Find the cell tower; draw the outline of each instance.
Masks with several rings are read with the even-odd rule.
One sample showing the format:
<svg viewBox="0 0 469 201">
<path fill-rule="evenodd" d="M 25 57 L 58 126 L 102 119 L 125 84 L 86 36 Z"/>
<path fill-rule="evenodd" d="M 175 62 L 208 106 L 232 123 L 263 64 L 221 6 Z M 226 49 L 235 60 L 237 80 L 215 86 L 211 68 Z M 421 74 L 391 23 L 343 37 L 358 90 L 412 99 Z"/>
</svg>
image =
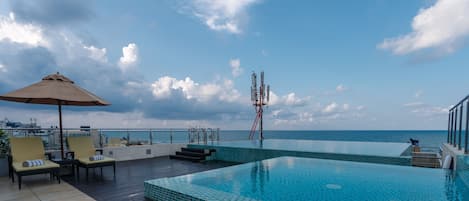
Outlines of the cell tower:
<svg viewBox="0 0 469 201">
<path fill-rule="evenodd" d="M 252 81 L 251 92 L 251 99 L 252 103 L 255 108 L 256 112 L 256 117 L 251 128 L 249 139 L 253 140 L 256 130 L 258 123 L 259 125 L 259 138 L 260 140 L 264 139 L 263 132 L 263 107 L 267 105 L 269 101 L 270 97 L 270 87 L 269 85 L 265 86 L 264 81 L 264 73 L 263 70 L 260 74 L 260 85 L 258 90 L 257 85 L 257 76 L 255 72 L 253 72 L 251 77 Z"/>
</svg>

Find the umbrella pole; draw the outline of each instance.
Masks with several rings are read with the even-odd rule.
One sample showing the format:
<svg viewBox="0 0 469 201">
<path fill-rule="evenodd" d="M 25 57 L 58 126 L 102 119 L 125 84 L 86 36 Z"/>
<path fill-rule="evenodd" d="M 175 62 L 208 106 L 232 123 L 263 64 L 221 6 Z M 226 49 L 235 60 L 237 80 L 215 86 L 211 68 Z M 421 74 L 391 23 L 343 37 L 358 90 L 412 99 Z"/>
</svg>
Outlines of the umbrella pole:
<svg viewBox="0 0 469 201">
<path fill-rule="evenodd" d="M 64 151 L 63 140 L 63 136 L 62 119 L 62 108 L 61 101 L 58 101 L 59 118 L 60 135 L 61 154 L 61 158 L 64 159 Z"/>
</svg>

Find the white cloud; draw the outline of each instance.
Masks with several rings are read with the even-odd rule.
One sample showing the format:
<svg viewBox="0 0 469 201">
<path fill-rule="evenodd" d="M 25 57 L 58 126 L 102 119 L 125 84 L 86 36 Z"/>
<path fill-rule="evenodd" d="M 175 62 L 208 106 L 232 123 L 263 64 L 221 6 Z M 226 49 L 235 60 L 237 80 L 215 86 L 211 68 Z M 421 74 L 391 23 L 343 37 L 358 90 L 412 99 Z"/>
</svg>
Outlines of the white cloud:
<svg viewBox="0 0 469 201">
<path fill-rule="evenodd" d="M 272 91 L 270 91 L 270 100 L 269 105 L 276 106 L 303 106 L 307 105 L 311 97 L 308 96 L 303 98 L 296 96 L 297 95 L 293 92 L 289 93 L 286 95 L 280 97 Z"/>
<path fill-rule="evenodd" d="M 221 88 L 222 90 L 219 97 L 221 101 L 222 100 L 224 101 L 231 102 L 240 101 L 241 97 L 241 95 L 237 89 L 235 89 L 234 83 L 232 80 L 226 79 L 223 81 L 223 85 L 221 85 Z"/>
<path fill-rule="evenodd" d="M 361 111 L 365 109 L 365 106 L 361 105 L 357 106 L 356 109 L 357 111 Z"/>
<path fill-rule="evenodd" d="M 337 103 L 333 102 L 331 103 L 325 107 L 322 111 L 324 113 L 332 113 L 336 111 L 338 109 L 339 105 Z"/>
<path fill-rule="evenodd" d="M 160 78 L 152 84 L 152 90 L 154 97 L 158 99 L 162 99 L 167 98 L 171 96 L 171 90 L 175 88 L 177 86 L 173 86 L 173 83 L 178 81 L 176 79 L 168 76 L 165 76 Z M 187 79 L 181 82 L 188 83 L 193 83 L 193 81 L 189 79 L 191 78 L 185 78 Z M 184 92 L 184 87 L 183 90 Z"/>
<path fill-rule="evenodd" d="M 191 5 L 192 5 L 193 14 L 200 19 L 211 29 L 217 31 L 225 31 L 229 33 L 237 34 L 242 33 L 242 24 L 247 21 L 247 9 L 259 0 L 193 0 Z"/>
<path fill-rule="evenodd" d="M 34 66 L 33 62 L 38 60 L 43 62 L 43 64 L 57 67 L 66 66 L 77 66 L 76 62 L 83 63 L 89 61 L 86 58 L 96 61 L 107 62 L 106 53 L 106 48 L 99 48 L 94 45 L 87 44 L 79 37 L 69 30 L 64 28 L 50 27 L 45 28 L 41 25 L 33 22 L 25 22 L 16 20 L 15 14 L 12 13 L 8 16 L 0 15 L 0 44 L 7 47 L 4 52 L 10 55 L 2 61 L 4 65 L 8 64 L 9 72 L 18 71 L 22 69 L 15 68 L 19 61 L 12 58 L 23 51 L 31 51 L 35 52 L 44 51 L 42 55 L 29 59 L 23 63 Z M 45 62 L 48 58 L 50 62 Z M 57 71 L 57 68 L 52 71 Z"/>
<path fill-rule="evenodd" d="M 299 114 L 299 121 L 306 122 L 313 122 L 314 118 L 312 113 L 308 112 L 303 112 Z"/>
<path fill-rule="evenodd" d="M 419 98 L 423 95 L 423 91 L 422 90 L 418 90 L 420 91 L 417 91 L 414 95 L 415 98 Z"/>
<path fill-rule="evenodd" d="M 346 111 L 350 109 L 350 105 L 346 103 L 344 104 L 343 105 L 343 109 Z"/>
<path fill-rule="evenodd" d="M 2 64 L 0 64 L 0 72 L 7 72 L 7 68 Z"/>
<path fill-rule="evenodd" d="M 62 29 L 53 30 L 49 29 L 45 35 L 45 39 L 49 41 L 47 49 L 49 51 L 53 54 L 56 61 L 60 66 L 64 66 L 75 65 L 75 62 L 83 62 L 83 58 L 88 58 L 94 61 L 97 61 L 103 64 L 108 62 L 107 55 L 107 48 L 100 48 L 95 45 L 84 42 L 83 39 L 68 30 Z"/>
<path fill-rule="evenodd" d="M 15 14 L 10 12 L 9 16 L 0 15 L 0 42 L 14 43 L 20 45 L 14 45 L 11 47 L 22 47 L 15 50 L 25 49 L 37 47 L 43 47 L 55 55 L 55 57 L 59 65 L 67 65 L 67 62 L 71 60 L 79 60 L 85 57 L 87 57 L 97 61 L 107 62 L 106 52 L 106 48 L 99 48 L 95 46 L 85 44 L 82 40 L 73 33 L 65 29 L 53 29 L 51 28 L 45 29 L 40 25 L 32 23 L 27 23 L 16 21 Z"/>
<path fill-rule="evenodd" d="M 278 109 L 271 112 L 274 123 L 274 125 L 278 126 L 283 125 L 295 125 L 308 124 L 313 123 L 316 119 L 315 120 L 315 115 L 313 112 L 307 111 L 290 111 L 283 109 Z"/>
<path fill-rule="evenodd" d="M 355 120 L 363 117 L 364 115 L 362 111 L 364 107 L 360 106 L 352 107 L 349 103 L 340 104 L 333 102 L 324 106 L 319 103 L 315 104 L 309 104 L 309 106 L 299 110 L 294 108 L 286 108 L 284 107 L 272 110 L 269 117 L 273 119 L 275 126 L 302 126 L 314 124 L 318 125 L 322 124 L 324 125 L 329 124 L 337 120 L 343 120 L 347 119 L 351 120 Z"/>
<path fill-rule="evenodd" d="M 13 12 L 9 12 L 9 17 L 11 20 L 15 20 L 15 14 Z"/>
<path fill-rule="evenodd" d="M 280 104 L 281 101 L 279 96 L 276 94 L 271 90 L 270 93 L 270 98 L 269 96 L 270 100 L 269 105 L 276 105 Z"/>
<path fill-rule="evenodd" d="M 36 25 L 30 24 L 24 24 L 16 22 L 15 18 L 13 13 L 9 13 L 9 17 L 4 16 L 0 16 L 0 41 L 7 40 L 12 42 L 24 44 L 32 46 L 43 46 L 48 47 L 48 42 L 43 34 L 43 31 L 41 27 Z"/>
<path fill-rule="evenodd" d="M 200 84 L 195 82 L 189 77 L 187 77 L 183 80 L 177 80 L 176 78 L 165 76 L 160 78 L 156 81 L 151 84 L 152 91 L 153 95 L 156 99 L 167 99 L 172 98 L 172 94 L 180 92 L 185 99 L 192 99 L 201 102 L 207 102 L 214 99 L 222 101 L 231 102 L 238 101 L 240 97 L 240 93 L 234 88 L 234 83 L 230 80 L 226 80 L 222 83 L 214 83 Z"/>
<path fill-rule="evenodd" d="M 138 60 L 138 48 L 136 44 L 134 43 L 129 43 L 128 45 L 123 47 L 122 50 L 123 55 L 120 57 L 119 61 L 119 65 L 123 71 L 127 70 L 131 67 L 134 67 L 136 63 Z"/>
<path fill-rule="evenodd" d="M 346 91 L 347 89 L 343 84 L 339 84 L 336 88 L 336 92 L 340 92 L 338 93 Z"/>
<path fill-rule="evenodd" d="M 426 105 L 422 102 L 411 102 L 409 103 L 405 103 L 404 106 L 407 107 L 421 107 Z"/>
<path fill-rule="evenodd" d="M 382 43 L 378 45 L 379 48 L 392 50 L 391 51 L 396 54 L 405 54 L 428 48 L 436 48 L 448 53 L 450 53 L 454 51 L 460 41 L 469 35 L 469 1 L 465 0 L 438 0 L 435 4 L 428 8 L 420 10 L 417 16 L 414 17 L 412 24 L 412 32 L 398 37 L 385 39 Z"/>
<path fill-rule="evenodd" d="M 241 68 L 240 63 L 240 59 L 231 59 L 230 62 L 231 71 L 233 76 L 236 77 L 240 76 L 243 72 L 244 70 L 245 69 Z"/>
<path fill-rule="evenodd" d="M 290 106 L 297 106 L 304 105 L 309 98 L 301 98 L 297 97 L 295 93 L 290 93 L 285 96 L 284 95 L 285 105 Z"/>
<path fill-rule="evenodd" d="M 405 109 L 406 108 L 409 108 L 411 113 L 414 113 L 415 115 L 427 117 L 443 115 L 447 115 L 449 111 L 449 110 L 452 106 L 445 107 L 439 106 L 435 106 L 431 105 L 421 102 L 413 102 L 404 104 Z"/>
<path fill-rule="evenodd" d="M 216 127 L 222 124 L 212 124 L 204 120 L 173 120 L 149 118 L 145 113 L 140 111 L 126 112 L 87 111 L 77 111 L 65 110 L 66 115 L 63 115 L 63 119 L 64 127 L 71 128 L 78 128 L 83 125 L 88 125 L 94 128 L 181 128 L 185 127 L 206 125 L 206 127 Z M 36 118 L 40 126 L 47 128 L 53 125 L 59 125 L 58 115 L 54 114 L 58 111 L 53 109 L 47 110 L 35 110 L 32 114 L 31 110 L 25 109 L 13 109 L 6 107 L 0 107 L 0 117 L 7 117 L 12 121 L 29 122 L 31 118 Z"/>
<path fill-rule="evenodd" d="M 322 109 L 322 113 L 326 114 L 330 114 L 342 112 L 346 112 L 350 110 L 350 105 L 347 103 L 343 103 L 345 104 L 340 105 L 335 102 L 333 102 L 327 105 Z"/>
<path fill-rule="evenodd" d="M 107 62 L 107 58 L 106 53 L 107 52 L 106 48 L 97 48 L 91 45 L 92 46 L 84 46 L 84 50 L 85 49 L 89 51 L 89 55 L 88 56 L 93 59 L 97 61 L 106 62 Z"/>
</svg>

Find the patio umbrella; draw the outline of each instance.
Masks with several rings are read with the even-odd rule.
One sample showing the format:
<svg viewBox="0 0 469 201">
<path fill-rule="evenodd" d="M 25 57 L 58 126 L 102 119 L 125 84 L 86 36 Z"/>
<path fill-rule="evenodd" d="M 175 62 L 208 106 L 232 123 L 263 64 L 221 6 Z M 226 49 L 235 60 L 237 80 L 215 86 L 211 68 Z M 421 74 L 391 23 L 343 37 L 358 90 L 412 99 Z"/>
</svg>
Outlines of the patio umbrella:
<svg viewBox="0 0 469 201">
<path fill-rule="evenodd" d="M 39 82 L 23 88 L 0 96 L 0 100 L 37 104 L 41 104 L 58 105 L 59 115 L 60 136 L 61 152 L 62 159 L 64 156 L 63 138 L 62 117 L 62 105 L 85 106 L 105 106 L 111 104 L 82 88 L 74 84 L 74 82 L 66 77 L 58 73 L 56 74 L 52 74 L 45 77 Z"/>
</svg>

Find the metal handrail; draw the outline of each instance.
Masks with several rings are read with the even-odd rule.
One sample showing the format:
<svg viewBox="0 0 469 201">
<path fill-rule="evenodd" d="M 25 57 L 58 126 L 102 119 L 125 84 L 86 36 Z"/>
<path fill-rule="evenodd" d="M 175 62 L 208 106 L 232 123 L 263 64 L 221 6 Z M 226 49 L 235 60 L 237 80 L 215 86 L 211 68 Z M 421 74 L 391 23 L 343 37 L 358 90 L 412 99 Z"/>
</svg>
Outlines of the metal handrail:
<svg viewBox="0 0 469 201">
<path fill-rule="evenodd" d="M 162 138 L 162 142 L 170 143 L 179 142 L 183 142 L 184 138 L 182 137 L 177 138 L 178 134 L 186 133 L 189 130 L 181 128 L 63 128 L 65 135 L 70 135 L 74 132 L 81 132 L 76 134 L 92 135 L 94 133 L 98 138 L 97 146 L 103 147 L 107 144 L 106 140 L 109 136 L 109 132 L 120 133 L 117 136 L 125 137 L 127 144 L 125 145 L 130 145 L 135 142 L 139 143 L 143 142 L 145 144 L 153 144 L 155 139 L 159 139 L 154 136 L 167 136 Z M 31 136 L 41 136 L 48 139 L 44 141 L 49 144 L 48 147 L 56 148 L 58 145 L 56 133 L 58 132 L 59 128 L 0 128 L 2 130 L 8 135 Z M 196 137 L 198 142 L 202 139 L 205 144 L 207 143 L 207 137 L 199 136 L 204 132 L 196 132 L 198 133 L 192 137 Z M 215 136 L 209 140 L 213 141 L 219 139 L 219 128 L 216 128 L 217 132 Z M 148 136 L 142 139 L 141 136 L 147 132 Z M 188 143 L 193 143 L 194 141 L 191 142 L 191 137 L 189 133 Z M 137 140 L 131 142 L 130 138 L 136 138 Z M 168 137 L 168 139 L 164 138 Z"/>
<path fill-rule="evenodd" d="M 469 95 L 468 95 L 465 97 L 450 109 L 449 111 L 454 110 L 456 107 L 464 102 L 469 99 Z"/>
<path fill-rule="evenodd" d="M 460 150 L 464 147 L 464 153 L 469 154 L 468 140 L 469 134 L 469 95 L 460 101 L 449 110 L 448 121 L 448 129 L 447 142 Z M 463 112 L 465 108 L 466 110 L 466 118 L 464 123 L 466 124 L 465 129 L 465 139 L 464 146 L 462 145 L 463 119 Z M 466 108 L 463 107 L 466 102 Z"/>
<path fill-rule="evenodd" d="M 72 131 L 111 131 L 122 132 L 131 131 L 135 132 L 140 131 L 150 131 L 150 130 L 154 132 L 171 132 L 169 131 L 178 132 L 186 132 L 187 130 L 188 129 L 178 128 L 63 128 L 64 132 L 65 130 Z M 0 130 L 9 131 L 29 131 L 27 130 L 36 131 L 55 131 L 60 129 L 58 128 L 0 128 Z"/>
<path fill-rule="evenodd" d="M 198 128 L 190 128 L 187 130 L 188 134 L 188 139 L 189 143 L 193 143 L 197 142 L 199 145 L 202 139 L 202 143 L 207 144 L 209 140 L 210 141 L 213 143 L 215 141 L 219 141 L 219 135 L 220 129 L 218 128 L 200 128 L 196 127 Z"/>
</svg>

